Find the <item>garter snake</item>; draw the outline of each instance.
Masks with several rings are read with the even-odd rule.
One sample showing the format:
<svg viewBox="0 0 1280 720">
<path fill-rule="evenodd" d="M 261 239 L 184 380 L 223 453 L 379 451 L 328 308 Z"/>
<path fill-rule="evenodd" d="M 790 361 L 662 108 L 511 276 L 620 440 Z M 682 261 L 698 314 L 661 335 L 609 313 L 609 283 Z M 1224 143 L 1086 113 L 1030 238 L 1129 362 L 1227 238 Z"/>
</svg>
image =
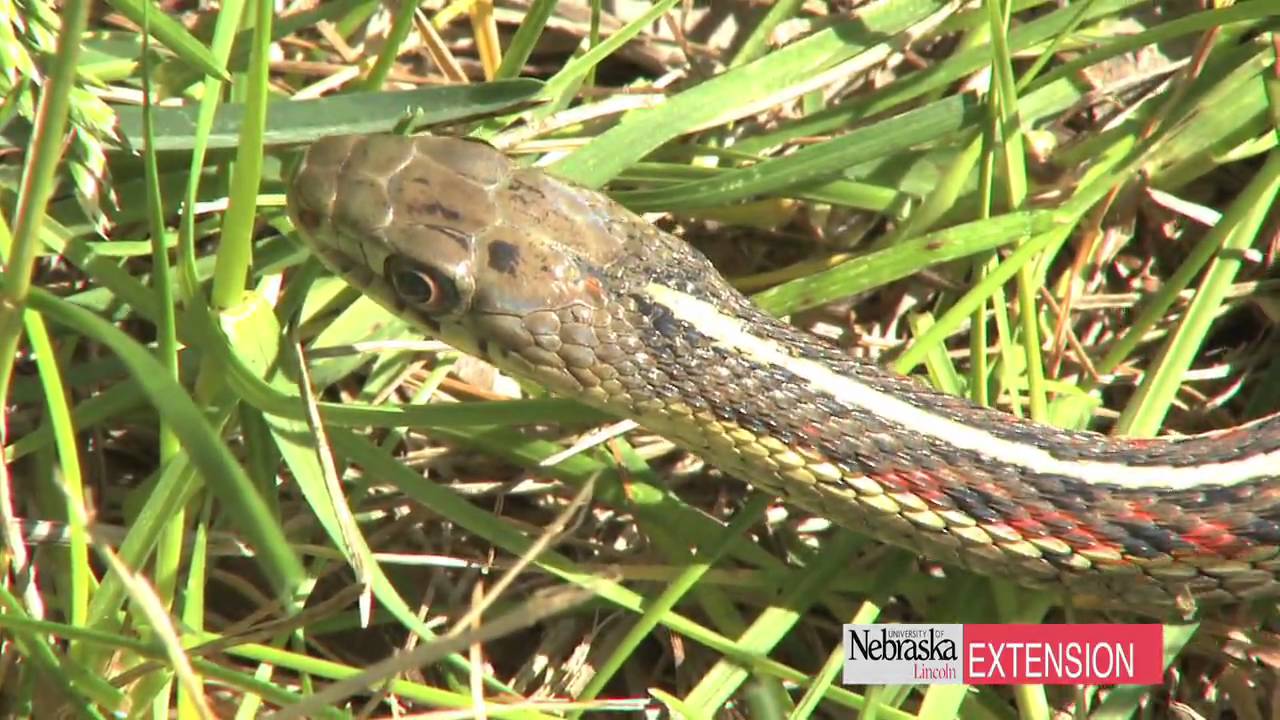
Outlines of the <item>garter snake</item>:
<svg viewBox="0 0 1280 720">
<path fill-rule="evenodd" d="M 934 391 L 848 354 L 762 311 L 726 283 L 703 255 L 602 195 L 516 165 L 487 145 L 453 138 L 374 135 L 324 138 L 309 147 L 289 183 L 288 211 L 304 240 L 327 267 L 385 306 L 437 338 L 561 394 L 638 422 L 744 480 L 844 526 L 932 558 L 1035 586 L 1144 606 L 1168 606 L 1177 600 L 1238 601 L 1280 594 L 1280 416 L 1221 433 L 1165 440 L 1129 440 L 1051 428 Z"/>
</svg>

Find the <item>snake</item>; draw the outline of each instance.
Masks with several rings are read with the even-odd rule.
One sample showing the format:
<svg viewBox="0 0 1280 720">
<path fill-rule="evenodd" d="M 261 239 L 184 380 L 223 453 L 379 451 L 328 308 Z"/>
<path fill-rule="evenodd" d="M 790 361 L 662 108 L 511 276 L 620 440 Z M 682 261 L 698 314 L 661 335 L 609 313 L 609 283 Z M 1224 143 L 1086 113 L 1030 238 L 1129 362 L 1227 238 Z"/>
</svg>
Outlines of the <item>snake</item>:
<svg viewBox="0 0 1280 720">
<path fill-rule="evenodd" d="M 921 379 L 899 375 L 764 311 L 730 285 L 703 254 L 603 194 L 521 165 L 483 142 L 458 137 L 377 134 L 324 137 L 303 149 L 287 182 L 287 212 L 303 242 L 327 269 L 424 333 L 550 391 L 639 424 L 755 487 L 845 528 L 938 562 L 1065 595 L 1123 607 L 1161 608 L 1243 603 L 1280 596 L 1280 414 L 1214 433 L 1150 439 L 1127 438 L 1051 427 L 929 388 Z"/>
</svg>

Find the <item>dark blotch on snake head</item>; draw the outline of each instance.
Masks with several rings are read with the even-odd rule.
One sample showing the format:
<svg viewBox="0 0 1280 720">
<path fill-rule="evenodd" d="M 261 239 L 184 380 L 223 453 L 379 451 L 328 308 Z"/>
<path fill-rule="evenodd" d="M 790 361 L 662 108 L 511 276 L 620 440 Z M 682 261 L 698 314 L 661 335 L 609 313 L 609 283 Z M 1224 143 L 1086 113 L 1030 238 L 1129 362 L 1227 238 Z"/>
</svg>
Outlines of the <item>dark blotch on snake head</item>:
<svg viewBox="0 0 1280 720">
<path fill-rule="evenodd" d="M 514 276 L 520 261 L 520 249 L 515 245 L 506 241 L 498 240 L 489 245 L 488 252 L 488 266 L 494 271 L 508 275 Z"/>
</svg>

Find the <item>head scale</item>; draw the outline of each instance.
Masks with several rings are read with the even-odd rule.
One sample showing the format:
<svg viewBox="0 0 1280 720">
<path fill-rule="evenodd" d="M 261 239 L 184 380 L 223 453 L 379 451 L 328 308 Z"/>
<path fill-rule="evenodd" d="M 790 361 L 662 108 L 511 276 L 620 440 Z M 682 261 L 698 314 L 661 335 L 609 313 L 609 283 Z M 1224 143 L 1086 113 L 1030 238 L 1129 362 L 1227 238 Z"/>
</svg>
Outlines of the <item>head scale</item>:
<svg viewBox="0 0 1280 720">
<path fill-rule="evenodd" d="M 598 193 L 572 186 L 534 169 L 520 168 L 500 152 L 484 144 L 455 138 L 380 135 L 326 137 L 309 148 L 294 176 L 287 201 L 291 216 L 322 262 L 399 315 L 410 318 L 435 337 L 560 390 L 577 391 L 603 355 L 620 353 L 613 329 L 621 309 L 617 293 L 624 284 L 632 244 L 661 233 Z"/>
</svg>

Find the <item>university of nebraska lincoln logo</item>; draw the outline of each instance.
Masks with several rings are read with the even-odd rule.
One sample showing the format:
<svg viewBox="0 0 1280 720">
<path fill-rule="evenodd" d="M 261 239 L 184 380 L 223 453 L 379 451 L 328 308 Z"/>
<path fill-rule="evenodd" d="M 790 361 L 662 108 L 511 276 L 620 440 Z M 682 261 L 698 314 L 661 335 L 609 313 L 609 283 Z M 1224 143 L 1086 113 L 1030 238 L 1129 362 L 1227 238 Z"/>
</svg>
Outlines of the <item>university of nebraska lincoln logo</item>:
<svg viewBox="0 0 1280 720">
<path fill-rule="evenodd" d="M 843 679 L 846 684 L 949 684 L 962 682 L 962 664 L 963 626 L 959 624 L 877 624 L 873 625 L 844 625 L 844 640 L 845 660 Z"/>
</svg>

